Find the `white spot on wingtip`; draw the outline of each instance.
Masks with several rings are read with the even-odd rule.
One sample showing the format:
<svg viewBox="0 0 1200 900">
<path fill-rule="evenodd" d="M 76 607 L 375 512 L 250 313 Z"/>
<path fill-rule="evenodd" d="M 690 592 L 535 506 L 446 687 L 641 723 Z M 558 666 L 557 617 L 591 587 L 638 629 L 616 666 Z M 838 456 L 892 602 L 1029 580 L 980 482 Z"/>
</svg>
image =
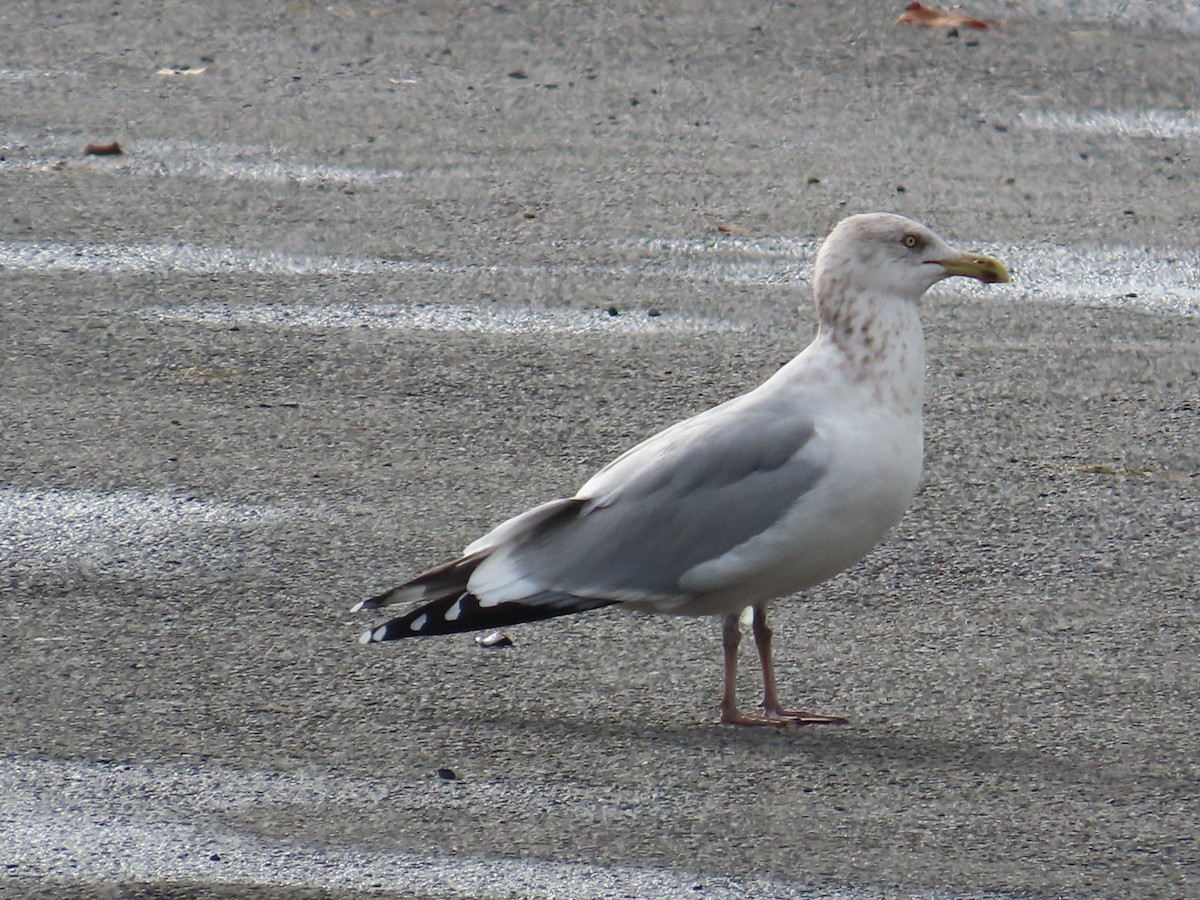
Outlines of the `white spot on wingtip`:
<svg viewBox="0 0 1200 900">
<path fill-rule="evenodd" d="M 351 612 L 360 612 L 364 607 L 366 602 L 365 600 L 357 603 L 351 608 Z"/>
<path fill-rule="evenodd" d="M 428 615 L 423 613 L 411 622 L 409 627 L 414 632 L 419 632 L 425 627 L 428 622 Z"/>
<path fill-rule="evenodd" d="M 445 611 L 444 618 L 447 621 L 456 621 L 460 616 L 462 612 L 462 600 L 460 598 Z"/>
<path fill-rule="evenodd" d="M 360 636 L 359 641 L 362 644 L 368 644 L 374 642 L 374 637 L 375 629 L 371 629 L 366 631 Z"/>
</svg>

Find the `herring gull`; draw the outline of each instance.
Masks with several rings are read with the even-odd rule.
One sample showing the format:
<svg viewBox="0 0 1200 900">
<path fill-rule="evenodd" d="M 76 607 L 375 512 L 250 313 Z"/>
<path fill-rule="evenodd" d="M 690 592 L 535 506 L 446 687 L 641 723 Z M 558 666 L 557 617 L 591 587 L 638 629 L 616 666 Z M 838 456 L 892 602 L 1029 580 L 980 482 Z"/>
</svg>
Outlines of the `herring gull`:
<svg viewBox="0 0 1200 900">
<path fill-rule="evenodd" d="M 857 562 L 897 523 L 916 492 L 923 462 L 922 411 L 925 359 L 917 301 L 934 283 L 953 275 L 990 283 L 1010 280 L 1003 263 L 984 255 L 958 252 L 927 227 L 898 215 L 875 213 L 848 217 L 834 228 L 817 255 L 813 286 L 819 322 L 816 338 L 761 386 L 651 436 L 600 470 L 571 498 L 551 500 L 513 517 L 465 548 L 461 557 L 356 605 L 355 611 L 408 603 L 413 609 L 363 633 L 362 643 L 495 628 L 614 605 L 652 613 L 723 617 L 724 678 L 720 722 L 740 725 L 845 723 L 841 717 L 785 708 L 778 697 L 766 611 L 768 602 L 817 585 Z M 749 608 L 765 689 L 761 714 L 739 711 L 735 688 L 741 614 Z"/>
</svg>

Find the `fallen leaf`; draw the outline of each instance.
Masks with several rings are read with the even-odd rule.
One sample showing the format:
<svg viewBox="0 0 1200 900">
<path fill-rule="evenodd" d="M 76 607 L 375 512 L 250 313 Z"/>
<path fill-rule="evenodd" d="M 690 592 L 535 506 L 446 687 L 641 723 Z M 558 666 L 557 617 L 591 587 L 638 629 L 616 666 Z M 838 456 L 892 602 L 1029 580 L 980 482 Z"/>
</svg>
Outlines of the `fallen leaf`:
<svg viewBox="0 0 1200 900">
<path fill-rule="evenodd" d="M 746 229 L 739 226 L 722 223 L 718 223 L 716 226 L 716 230 L 721 233 L 733 235 L 744 235 L 748 233 Z"/>
<path fill-rule="evenodd" d="M 990 26 L 987 22 L 950 10 L 927 6 L 914 0 L 905 6 L 905 10 L 898 18 L 895 24 L 909 24 L 933 28 L 947 28 L 968 27 L 984 31 Z"/>
<path fill-rule="evenodd" d="M 88 144 L 84 149 L 84 155 L 96 155 L 100 156 L 111 155 L 121 155 L 123 152 L 118 142 L 114 141 L 106 144 L 92 143 Z"/>
<path fill-rule="evenodd" d="M 1148 470 L 1143 469 L 1105 464 L 1091 464 L 1072 467 L 1074 471 L 1085 474 L 1112 475 L 1122 475 L 1145 476 L 1149 474 Z"/>
<path fill-rule="evenodd" d="M 232 377 L 233 373 L 229 370 L 212 368 L 188 367 L 178 371 L 176 374 L 178 378 L 193 379 L 222 379 Z"/>
</svg>

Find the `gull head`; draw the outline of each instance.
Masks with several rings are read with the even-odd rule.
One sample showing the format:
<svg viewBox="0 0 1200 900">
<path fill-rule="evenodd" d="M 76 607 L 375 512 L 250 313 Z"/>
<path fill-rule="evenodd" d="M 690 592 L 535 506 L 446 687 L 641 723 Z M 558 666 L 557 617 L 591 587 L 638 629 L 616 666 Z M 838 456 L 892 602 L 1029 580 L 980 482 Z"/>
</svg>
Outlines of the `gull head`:
<svg viewBox="0 0 1200 900">
<path fill-rule="evenodd" d="M 839 223 L 824 242 L 817 256 L 814 280 L 814 289 L 818 306 L 823 308 L 827 303 L 838 303 L 841 298 L 860 296 L 879 297 L 889 296 L 915 303 L 934 283 L 951 276 L 971 277 L 985 283 L 1009 282 L 1008 272 L 1001 262 L 988 256 L 958 251 L 926 226 L 901 216 L 883 213 L 854 215 Z"/>
</svg>

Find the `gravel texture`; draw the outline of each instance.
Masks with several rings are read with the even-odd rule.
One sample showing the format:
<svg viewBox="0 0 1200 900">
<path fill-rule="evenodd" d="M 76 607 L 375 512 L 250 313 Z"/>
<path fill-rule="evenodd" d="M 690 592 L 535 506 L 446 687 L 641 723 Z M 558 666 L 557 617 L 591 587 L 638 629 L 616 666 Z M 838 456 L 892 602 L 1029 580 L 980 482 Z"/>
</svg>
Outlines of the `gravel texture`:
<svg viewBox="0 0 1200 900">
<path fill-rule="evenodd" d="M 975 4 L 971 11 L 1003 23 L 983 33 L 893 27 L 900 3 L 605 4 L 5 2 L 0 9 L 0 328 L 5 356 L 0 404 L 0 897 L 286 898 L 384 896 L 1197 897 L 1200 476 L 1200 344 L 1195 304 L 1200 212 L 1195 14 L 1180 4 Z M 902 524 L 862 565 L 800 599 L 776 604 L 777 662 L 786 697 L 852 719 L 839 729 L 739 730 L 715 726 L 720 639 L 713 623 L 599 613 L 509 630 L 514 647 L 484 650 L 469 635 L 362 648 L 352 603 L 449 556 L 503 516 L 567 491 L 637 438 L 757 383 L 801 348 L 813 332 L 805 274 L 815 242 L 843 215 L 880 208 L 915 216 L 961 244 L 1013 262 L 1011 288 L 939 287 L 925 305 L 930 364 L 925 484 Z M 84 145 L 117 140 L 122 156 L 83 156 Z"/>
</svg>

